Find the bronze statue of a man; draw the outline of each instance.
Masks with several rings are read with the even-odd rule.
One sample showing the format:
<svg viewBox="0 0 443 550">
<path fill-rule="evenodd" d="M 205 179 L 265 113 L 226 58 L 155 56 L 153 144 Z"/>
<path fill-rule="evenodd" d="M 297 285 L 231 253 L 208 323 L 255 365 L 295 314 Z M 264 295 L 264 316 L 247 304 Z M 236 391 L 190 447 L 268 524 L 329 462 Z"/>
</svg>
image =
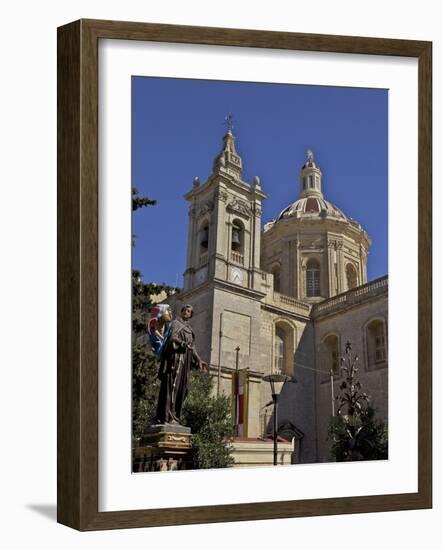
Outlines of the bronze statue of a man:
<svg viewBox="0 0 443 550">
<path fill-rule="evenodd" d="M 191 369 L 206 370 L 206 365 L 200 358 L 195 348 L 195 336 L 189 321 L 193 314 L 193 307 L 188 304 L 182 307 L 180 317 L 171 321 L 161 355 L 159 372 L 158 376 L 161 384 L 157 409 L 157 423 L 179 424 L 183 404 L 187 394 Z"/>
</svg>

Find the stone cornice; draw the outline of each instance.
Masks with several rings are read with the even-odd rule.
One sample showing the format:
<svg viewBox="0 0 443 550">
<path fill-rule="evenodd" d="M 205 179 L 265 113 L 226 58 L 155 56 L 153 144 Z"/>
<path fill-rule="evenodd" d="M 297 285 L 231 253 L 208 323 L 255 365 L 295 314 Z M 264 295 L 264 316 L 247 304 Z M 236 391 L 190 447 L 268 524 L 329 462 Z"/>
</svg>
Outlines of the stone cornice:
<svg viewBox="0 0 443 550">
<path fill-rule="evenodd" d="M 291 217 L 277 222 L 270 228 L 266 232 L 262 232 L 262 239 L 269 240 L 274 240 L 280 238 L 287 240 L 291 238 L 291 233 L 298 233 L 310 229 L 317 231 L 322 234 L 332 233 L 335 235 L 345 236 L 364 246 L 366 248 L 370 248 L 371 240 L 365 230 L 354 225 L 349 222 L 344 220 L 324 218 L 299 218 Z"/>
<path fill-rule="evenodd" d="M 275 305 L 271 303 L 263 302 L 261 304 L 262 309 L 278 314 L 285 317 L 288 317 L 305 322 L 311 319 L 310 313 L 308 312 L 304 314 L 300 312 L 291 311 Z"/>
<path fill-rule="evenodd" d="M 214 278 L 212 281 L 214 288 L 222 289 L 226 291 L 230 292 L 234 294 L 240 294 L 244 296 L 252 298 L 260 302 L 266 295 L 265 293 L 249 288 L 240 286 L 223 280 Z"/>
<path fill-rule="evenodd" d="M 265 293 L 249 288 L 240 286 L 220 279 L 213 278 L 190 290 L 181 292 L 178 296 L 185 301 L 186 301 L 191 297 L 202 292 L 207 292 L 211 287 L 214 289 L 221 289 L 238 295 L 242 295 L 260 302 L 266 295 Z M 237 267 L 241 267 L 234 264 Z"/>
<path fill-rule="evenodd" d="M 262 190 L 252 186 L 246 182 L 231 175 L 226 173 L 219 173 L 221 174 L 211 175 L 204 184 L 194 188 L 184 194 L 184 198 L 189 201 L 207 193 L 210 195 L 213 190 L 219 186 L 226 191 L 227 189 L 244 194 L 247 194 L 249 200 L 262 200 L 267 198 L 267 194 L 262 191 Z"/>
</svg>

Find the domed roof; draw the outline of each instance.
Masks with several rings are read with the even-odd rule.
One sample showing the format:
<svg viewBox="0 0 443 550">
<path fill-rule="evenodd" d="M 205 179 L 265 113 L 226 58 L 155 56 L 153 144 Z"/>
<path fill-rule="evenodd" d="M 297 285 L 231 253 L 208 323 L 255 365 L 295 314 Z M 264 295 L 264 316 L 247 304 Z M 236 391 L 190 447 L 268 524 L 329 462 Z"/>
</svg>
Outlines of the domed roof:
<svg viewBox="0 0 443 550">
<path fill-rule="evenodd" d="M 317 165 L 313 160 L 309 159 L 310 160 L 307 160 L 305 164 L 304 163 L 301 169 L 304 170 L 304 169 L 309 168 L 319 169 L 319 167 Z"/>
<path fill-rule="evenodd" d="M 300 198 L 285 208 L 277 217 L 276 221 L 283 220 L 287 218 L 294 217 L 298 218 L 303 217 L 331 217 L 335 219 L 340 219 L 346 221 L 350 220 L 348 218 L 338 207 L 321 197 L 308 196 L 306 197 Z"/>
<path fill-rule="evenodd" d="M 314 155 L 311 149 L 307 149 L 307 159 L 301 170 L 300 177 L 300 194 L 298 199 L 289 205 L 273 220 L 264 225 L 264 231 L 266 232 L 280 222 L 290 219 L 312 220 L 319 219 L 328 219 L 341 222 L 347 222 L 359 230 L 364 230 L 358 222 L 345 215 L 342 210 L 330 202 L 324 199 L 322 191 L 322 174 L 320 168 L 314 161 Z"/>
</svg>

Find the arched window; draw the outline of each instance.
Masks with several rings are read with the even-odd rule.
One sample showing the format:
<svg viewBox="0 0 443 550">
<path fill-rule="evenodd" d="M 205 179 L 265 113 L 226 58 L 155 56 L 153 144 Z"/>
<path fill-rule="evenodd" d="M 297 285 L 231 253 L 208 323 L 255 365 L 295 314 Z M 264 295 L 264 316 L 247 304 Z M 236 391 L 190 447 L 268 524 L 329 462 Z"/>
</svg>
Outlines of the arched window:
<svg viewBox="0 0 443 550">
<path fill-rule="evenodd" d="M 289 323 L 281 321 L 275 324 L 274 340 L 273 371 L 276 373 L 283 373 L 292 376 L 293 372 L 294 354 L 295 330 Z"/>
<path fill-rule="evenodd" d="M 239 220 L 234 220 L 232 225 L 231 234 L 231 259 L 236 262 L 242 264 L 244 259 L 244 238 L 245 232 L 243 223 Z"/>
<path fill-rule="evenodd" d="M 366 329 L 367 351 L 368 367 L 373 368 L 384 365 L 386 362 L 387 355 L 386 351 L 385 330 L 385 324 L 383 320 L 378 319 L 372 321 L 368 324 Z"/>
<path fill-rule="evenodd" d="M 310 259 L 307 263 L 306 270 L 306 293 L 307 297 L 313 297 L 320 296 L 320 266 L 318 261 L 314 259 Z"/>
<path fill-rule="evenodd" d="M 323 340 L 324 364 L 322 370 L 330 372 L 332 370 L 334 375 L 340 375 L 339 349 L 339 340 L 336 334 L 330 334 Z"/>
<path fill-rule="evenodd" d="M 209 224 L 206 220 L 202 225 L 199 231 L 199 245 L 200 257 L 204 255 L 208 252 L 209 242 Z"/>
<path fill-rule="evenodd" d="M 244 252 L 243 251 L 244 237 L 244 229 L 243 224 L 239 220 L 235 220 L 232 225 L 232 230 L 231 247 L 232 251 L 240 253 Z"/>
<path fill-rule="evenodd" d="M 198 257 L 197 260 L 199 265 L 203 265 L 208 261 L 209 239 L 209 220 L 204 220 L 201 224 L 197 236 Z"/>
<path fill-rule="evenodd" d="M 346 274 L 347 286 L 348 290 L 356 287 L 357 285 L 357 274 L 355 269 L 353 265 L 349 263 L 348 263 L 346 267 Z"/>
<path fill-rule="evenodd" d="M 284 368 L 285 354 L 285 334 L 282 328 L 277 326 L 275 334 L 274 357 L 274 372 L 279 373 L 283 373 Z"/>
<path fill-rule="evenodd" d="M 273 282 L 273 288 L 275 292 L 280 292 L 280 267 L 278 266 L 274 266 L 276 267 L 272 268 L 272 273 L 274 277 Z"/>
</svg>

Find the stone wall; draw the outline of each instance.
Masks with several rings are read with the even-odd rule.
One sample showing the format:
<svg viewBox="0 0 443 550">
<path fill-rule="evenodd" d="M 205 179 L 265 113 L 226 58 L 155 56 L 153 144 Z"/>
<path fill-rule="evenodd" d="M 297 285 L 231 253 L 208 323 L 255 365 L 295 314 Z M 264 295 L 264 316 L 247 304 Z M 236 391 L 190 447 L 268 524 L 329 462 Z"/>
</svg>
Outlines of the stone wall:
<svg viewBox="0 0 443 550">
<path fill-rule="evenodd" d="M 354 352 L 359 355 L 360 370 L 358 377 L 365 391 L 371 396 L 381 418 L 388 418 L 388 374 L 387 363 L 377 368 L 370 368 L 367 361 L 365 332 L 367 323 L 372 319 L 384 319 L 387 327 L 388 311 L 387 278 L 382 278 L 313 306 L 312 311 L 302 309 L 298 303 L 288 304 L 286 311 L 278 293 L 270 294 L 263 299 L 247 293 L 240 294 L 226 287 L 207 284 L 191 292 L 168 298 L 173 308 L 175 316 L 179 315 L 181 304 L 189 302 L 194 306 L 195 314 L 191 321 L 196 335 L 197 350 L 209 365 L 214 381 L 214 392 L 219 391 L 230 397 L 232 393 L 232 374 L 236 368 L 236 347 L 239 346 L 239 369 L 248 369 L 250 374 L 249 392 L 248 437 L 260 437 L 272 431 L 273 409 L 269 384 L 262 381 L 263 376 L 272 372 L 274 357 L 274 342 L 276 323 L 283 323 L 294 331 L 293 370 L 285 373 L 294 378 L 283 390 L 280 401 L 278 425 L 291 425 L 300 435 L 297 451 L 297 462 L 330 461 L 327 432 L 331 411 L 331 384 L 328 366 L 325 362 L 323 339 L 330 334 L 337 334 L 341 354 L 348 339 L 352 343 Z M 337 395 L 341 376 L 335 376 L 333 395 Z"/>
<path fill-rule="evenodd" d="M 349 305 L 345 302 L 341 302 L 342 307 L 336 303 L 330 310 L 324 309 L 323 315 L 316 317 L 314 322 L 315 342 L 315 355 L 317 359 L 317 380 L 316 384 L 318 449 L 318 461 L 330 461 L 329 451 L 330 443 L 327 438 L 327 431 L 332 408 L 331 403 L 331 383 L 329 371 L 330 366 L 323 352 L 323 340 L 329 334 L 334 334 L 338 336 L 340 353 L 344 355 L 344 349 L 347 341 L 352 342 L 352 354 L 357 354 L 359 358 L 357 379 L 361 382 L 363 391 L 372 396 L 372 404 L 376 407 L 378 417 L 384 419 L 388 418 L 388 362 L 381 364 L 378 368 L 370 367 L 367 358 L 367 346 L 366 331 L 367 323 L 374 319 L 383 319 L 387 327 L 388 311 L 388 299 L 387 286 L 381 286 L 373 294 L 363 293 Z M 341 374 L 334 377 L 334 395 L 339 394 L 339 385 L 343 378 Z M 386 350 L 388 345 L 386 336 Z"/>
</svg>

